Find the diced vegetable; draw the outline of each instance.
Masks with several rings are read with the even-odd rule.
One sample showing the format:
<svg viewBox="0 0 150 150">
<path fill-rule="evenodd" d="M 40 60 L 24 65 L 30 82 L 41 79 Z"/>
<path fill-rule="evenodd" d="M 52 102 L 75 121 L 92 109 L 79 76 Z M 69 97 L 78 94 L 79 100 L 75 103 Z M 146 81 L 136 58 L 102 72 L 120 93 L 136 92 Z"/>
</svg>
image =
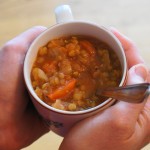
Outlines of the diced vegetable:
<svg viewBox="0 0 150 150">
<path fill-rule="evenodd" d="M 77 107 L 76 104 L 72 103 L 71 102 L 68 106 L 68 109 L 71 111 L 75 111 Z"/>
<path fill-rule="evenodd" d="M 73 79 L 66 84 L 66 85 L 59 88 L 54 91 L 48 95 L 49 99 L 53 101 L 56 101 L 54 100 L 62 98 L 66 96 L 74 89 L 76 81 L 77 80 Z"/>
<path fill-rule="evenodd" d="M 65 108 L 61 100 L 59 99 L 57 99 L 52 105 L 53 107 L 61 110 L 65 110 Z"/>
<path fill-rule="evenodd" d="M 35 68 L 32 70 L 32 74 L 35 81 L 36 80 L 48 81 L 48 78 L 44 71 L 39 68 Z"/>
</svg>

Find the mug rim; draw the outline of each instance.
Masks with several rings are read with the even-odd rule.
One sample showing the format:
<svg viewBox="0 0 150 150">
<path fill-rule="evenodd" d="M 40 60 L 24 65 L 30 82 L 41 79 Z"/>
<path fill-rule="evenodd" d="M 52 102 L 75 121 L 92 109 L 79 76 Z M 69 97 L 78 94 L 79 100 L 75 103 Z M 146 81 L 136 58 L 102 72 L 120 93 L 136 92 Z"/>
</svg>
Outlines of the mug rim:
<svg viewBox="0 0 150 150">
<path fill-rule="evenodd" d="M 30 95 L 33 99 L 45 108 L 49 109 L 48 110 L 56 112 L 62 114 L 72 115 L 76 115 L 90 113 L 97 110 L 97 109 L 101 109 L 113 101 L 115 100 L 111 98 L 109 98 L 103 102 L 96 106 L 91 108 L 79 111 L 70 111 L 57 109 L 49 105 L 44 102 L 38 97 L 34 91 L 27 73 L 28 73 L 27 68 L 28 67 L 27 62 L 30 57 L 29 57 L 35 43 L 48 32 L 54 28 L 56 28 L 63 25 L 68 24 L 84 24 L 92 26 L 94 26 L 105 31 L 111 38 L 115 40 L 116 44 L 118 45 L 120 50 L 121 50 L 123 57 L 123 63 L 124 65 L 122 77 L 119 86 L 120 86 L 124 85 L 126 81 L 127 73 L 127 60 L 125 54 L 125 53 L 122 46 L 120 42 L 110 30 L 103 26 L 101 26 L 95 23 L 87 21 L 76 21 L 74 20 L 72 21 L 60 23 L 55 24 L 51 26 L 39 35 L 31 44 L 26 54 L 24 62 L 23 72 L 25 84 Z"/>
</svg>

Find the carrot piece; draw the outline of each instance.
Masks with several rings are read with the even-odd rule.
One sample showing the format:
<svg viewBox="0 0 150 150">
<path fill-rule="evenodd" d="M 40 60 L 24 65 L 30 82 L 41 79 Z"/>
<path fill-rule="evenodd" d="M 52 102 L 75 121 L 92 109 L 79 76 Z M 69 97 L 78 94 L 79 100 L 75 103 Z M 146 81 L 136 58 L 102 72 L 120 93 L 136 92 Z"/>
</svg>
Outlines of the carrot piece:
<svg viewBox="0 0 150 150">
<path fill-rule="evenodd" d="M 59 88 L 52 92 L 53 93 L 48 94 L 48 98 L 53 101 L 55 101 L 57 99 L 62 98 L 66 96 L 74 89 L 76 81 L 76 79 L 72 79 L 72 80 L 68 82 L 65 86 Z"/>
<path fill-rule="evenodd" d="M 92 46 L 92 42 L 91 44 L 90 42 L 86 40 L 83 40 L 79 42 L 82 47 L 86 49 L 89 53 L 93 55 L 94 53 L 95 55 L 95 49 L 93 45 Z"/>
</svg>

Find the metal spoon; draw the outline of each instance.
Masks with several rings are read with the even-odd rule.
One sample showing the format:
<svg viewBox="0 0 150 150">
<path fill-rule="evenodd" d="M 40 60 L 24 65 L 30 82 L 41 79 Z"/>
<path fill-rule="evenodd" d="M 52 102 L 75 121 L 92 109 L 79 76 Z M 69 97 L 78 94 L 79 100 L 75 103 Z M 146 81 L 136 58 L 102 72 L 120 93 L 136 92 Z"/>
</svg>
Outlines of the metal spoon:
<svg viewBox="0 0 150 150">
<path fill-rule="evenodd" d="M 139 103 L 143 101 L 144 101 L 144 99 L 148 97 L 150 93 L 150 83 L 140 83 L 142 84 L 127 85 L 129 86 L 116 87 L 103 89 L 99 89 L 96 91 L 96 95 L 99 96 L 104 96 L 116 99 L 123 101 L 129 102 L 132 103 Z"/>
</svg>

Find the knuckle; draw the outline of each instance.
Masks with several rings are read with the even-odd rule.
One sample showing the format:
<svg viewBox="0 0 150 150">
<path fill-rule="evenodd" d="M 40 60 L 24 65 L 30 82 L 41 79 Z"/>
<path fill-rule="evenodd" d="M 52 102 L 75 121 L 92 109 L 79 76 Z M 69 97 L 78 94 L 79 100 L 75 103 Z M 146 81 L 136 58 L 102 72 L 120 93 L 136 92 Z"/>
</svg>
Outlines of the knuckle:
<svg viewBox="0 0 150 150">
<path fill-rule="evenodd" d="M 125 133 L 130 129 L 130 125 L 129 125 L 128 121 L 123 118 L 118 118 L 120 119 L 116 119 L 112 121 L 112 125 L 114 129 L 115 127 L 119 132 L 124 133 L 125 131 Z"/>
<path fill-rule="evenodd" d="M 38 34 L 44 31 L 45 29 L 46 31 L 46 27 L 42 26 L 35 26 L 33 27 L 27 31 L 32 31 L 35 35 L 35 33 Z"/>
<path fill-rule="evenodd" d="M 43 26 L 38 25 L 40 26 L 34 26 L 33 29 L 38 30 L 43 30 L 47 28 Z"/>
<path fill-rule="evenodd" d="M 114 113 L 116 114 L 112 115 L 111 121 L 110 125 L 111 123 L 111 127 L 114 132 L 113 134 L 117 137 L 123 140 L 129 139 L 133 134 L 134 132 L 134 127 L 135 127 L 133 123 L 133 121 L 131 121 L 129 116 L 125 115 L 119 111 L 119 113 Z"/>
<path fill-rule="evenodd" d="M 24 49 L 27 49 L 21 44 L 19 43 L 21 42 L 17 42 L 14 40 L 10 40 L 12 41 L 9 41 L 4 45 L 3 50 L 4 52 L 9 54 L 14 53 L 19 53 L 17 54 L 24 52 Z"/>
</svg>

